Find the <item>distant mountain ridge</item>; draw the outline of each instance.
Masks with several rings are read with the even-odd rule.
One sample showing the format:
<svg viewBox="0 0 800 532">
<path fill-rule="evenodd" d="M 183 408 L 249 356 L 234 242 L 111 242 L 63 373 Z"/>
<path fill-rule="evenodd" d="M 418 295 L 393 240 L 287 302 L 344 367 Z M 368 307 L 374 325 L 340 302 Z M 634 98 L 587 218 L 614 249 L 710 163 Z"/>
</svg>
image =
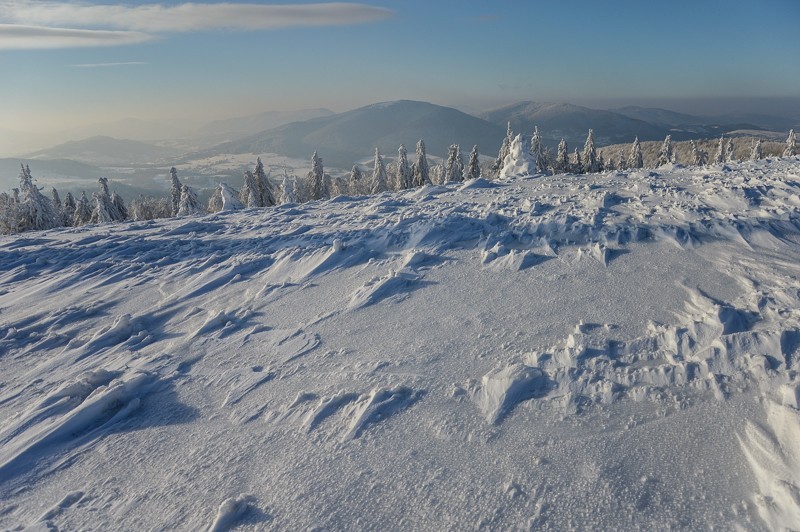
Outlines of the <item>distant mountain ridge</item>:
<svg viewBox="0 0 800 532">
<path fill-rule="evenodd" d="M 203 136 L 242 137 L 275 128 L 293 122 L 299 122 L 334 115 L 333 111 L 323 108 L 305 109 L 294 111 L 268 111 L 246 116 L 235 117 L 211 122 L 199 128 L 197 133 Z"/>
<path fill-rule="evenodd" d="M 177 157 L 181 153 L 175 150 L 133 140 L 120 139 L 104 136 L 96 136 L 85 139 L 63 143 L 48 149 L 38 151 L 28 154 L 25 158 L 36 159 L 66 159 L 96 165 L 108 165 L 115 166 L 131 164 L 150 164 Z"/>
</svg>

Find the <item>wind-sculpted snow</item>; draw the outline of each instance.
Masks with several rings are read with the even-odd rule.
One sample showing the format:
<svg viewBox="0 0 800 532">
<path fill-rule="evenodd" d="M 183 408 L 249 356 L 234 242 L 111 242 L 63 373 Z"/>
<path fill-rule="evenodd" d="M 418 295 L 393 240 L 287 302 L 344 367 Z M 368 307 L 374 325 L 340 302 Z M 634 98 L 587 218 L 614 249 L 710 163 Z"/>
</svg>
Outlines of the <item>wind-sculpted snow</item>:
<svg viewBox="0 0 800 532">
<path fill-rule="evenodd" d="M 527 176 L 416 188 L 408 191 L 156 221 L 64 229 L 0 240 L 0 528 L 81 529 L 598 529 L 733 528 L 763 530 L 800 527 L 800 469 L 795 444 L 800 426 L 800 160 L 788 158 L 702 168 L 679 167 L 588 175 Z"/>
</svg>

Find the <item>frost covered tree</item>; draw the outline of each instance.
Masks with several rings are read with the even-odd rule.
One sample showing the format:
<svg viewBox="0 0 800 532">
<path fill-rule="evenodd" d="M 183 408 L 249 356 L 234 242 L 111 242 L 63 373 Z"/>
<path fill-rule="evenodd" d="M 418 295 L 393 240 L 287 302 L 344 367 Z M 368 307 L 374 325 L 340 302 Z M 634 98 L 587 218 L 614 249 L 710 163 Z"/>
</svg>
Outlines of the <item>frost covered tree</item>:
<svg viewBox="0 0 800 532">
<path fill-rule="evenodd" d="M 355 195 L 361 195 L 363 186 L 362 184 L 363 180 L 363 176 L 361 171 L 358 165 L 354 164 L 351 170 L 348 185 L 349 193 Z"/>
<path fill-rule="evenodd" d="M 243 185 L 239 195 L 239 198 L 242 204 L 247 208 L 254 208 L 262 206 L 259 201 L 259 188 L 254 175 L 251 171 L 248 170 L 244 172 Z"/>
<path fill-rule="evenodd" d="M 413 186 L 418 187 L 431 184 L 428 161 L 427 162 L 426 150 L 424 140 L 420 139 L 417 144 L 416 149 L 416 161 L 413 165 L 412 169 L 413 179 Z"/>
<path fill-rule="evenodd" d="M 791 157 L 797 155 L 797 141 L 795 132 L 792 128 L 789 132 L 786 142 L 786 146 L 783 153 L 783 157 Z"/>
<path fill-rule="evenodd" d="M 605 160 L 603 153 L 600 153 L 600 160 L 603 171 L 612 171 L 616 170 L 616 166 L 613 157 L 609 157 L 608 161 Z"/>
<path fill-rule="evenodd" d="M 407 151 L 404 145 L 402 143 L 398 149 L 398 156 L 396 168 L 396 175 L 397 189 L 402 190 L 412 188 L 413 176 L 407 158 Z M 351 172 L 351 182 L 353 181 Z M 354 165 L 354 170 L 357 168 Z"/>
<path fill-rule="evenodd" d="M 107 177 L 102 177 L 97 180 L 100 186 L 100 191 L 93 193 L 94 205 L 91 216 L 90 223 L 109 223 L 122 221 L 127 218 L 127 211 L 124 205 L 122 198 L 117 195 L 110 192 Z"/>
<path fill-rule="evenodd" d="M 627 169 L 627 161 L 623 150 L 621 148 L 618 152 L 617 157 L 617 165 L 616 165 L 618 170 L 623 170 Z"/>
<path fill-rule="evenodd" d="M 58 192 L 56 188 L 52 186 L 51 193 L 51 202 L 54 209 L 58 217 L 59 226 L 63 226 L 66 225 L 66 218 L 64 212 L 64 208 Z"/>
<path fill-rule="evenodd" d="M 555 173 L 564 173 L 569 172 L 570 168 L 568 146 L 566 140 L 562 137 L 557 148 L 557 152 L 556 159 L 554 165 L 554 169 Z"/>
<path fill-rule="evenodd" d="M 575 147 L 574 152 L 574 173 L 579 174 L 583 174 L 583 164 L 581 158 L 580 153 L 577 147 Z"/>
<path fill-rule="evenodd" d="M 179 207 L 182 185 L 178 178 L 177 170 L 174 166 L 170 170 L 171 184 L 171 188 L 170 195 L 171 201 L 172 211 L 171 215 L 176 217 Z"/>
<path fill-rule="evenodd" d="M 537 167 L 536 165 L 537 172 L 542 173 L 546 172 L 548 167 L 549 162 L 545 150 L 541 134 L 539 131 L 537 126 L 535 126 L 533 134 L 531 138 L 531 152 L 536 161 Z"/>
<path fill-rule="evenodd" d="M 74 198 L 71 192 L 67 192 L 64 202 L 63 207 L 64 222 L 66 226 L 70 226 L 73 224 L 76 207 L 76 203 Z"/>
<path fill-rule="evenodd" d="M 169 218 L 171 215 L 171 200 L 163 197 L 157 197 L 140 195 L 139 197 L 133 200 L 130 204 L 129 212 L 133 220 L 140 221 L 157 219 L 162 218 Z"/>
<path fill-rule="evenodd" d="M 181 197 L 179 205 L 178 216 L 184 216 L 205 214 L 205 210 L 199 201 L 194 191 L 187 185 L 183 183 L 181 193 Z"/>
<path fill-rule="evenodd" d="M 582 157 L 583 161 L 583 167 L 584 173 L 595 173 L 599 171 L 599 166 L 594 141 L 593 129 L 589 129 L 589 132 L 585 144 Z"/>
<path fill-rule="evenodd" d="M 479 162 L 479 157 L 478 146 L 474 145 L 471 151 L 468 162 L 466 173 L 466 179 L 476 179 L 481 176 L 481 172 Z"/>
<path fill-rule="evenodd" d="M 321 157 L 320 158 L 315 150 L 312 156 L 312 167 L 307 176 L 308 195 L 308 199 L 315 200 L 324 199 L 326 196 L 325 175 Z"/>
<path fill-rule="evenodd" d="M 253 173 L 258 193 L 258 202 L 260 207 L 271 207 L 276 205 L 276 200 L 275 195 L 269 180 L 269 173 L 265 172 L 263 164 L 259 156 Z"/>
<path fill-rule="evenodd" d="M 227 211 L 239 210 L 245 207 L 239 199 L 239 193 L 226 183 L 219 183 L 210 197 L 207 207 L 208 212 L 213 213 Z"/>
<path fill-rule="evenodd" d="M 11 234 L 16 233 L 20 230 L 18 226 L 19 220 L 19 198 L 18 189 L 14 189 L 11 195 L 4 192 L 0 193 L 0 234 Z"/>
<path fill-rule="evenodd" d="M 628 160 L 628 167 L 632 169 L 641 169 L 644 165 L 643 160 L 643 156 L 641 146 L 637 135 L 632 145 L 630 153 Z"/>
<path fill-rule="evenodd" d="M 91 222 L 92 214 L 92 209 L 91 204 L 83 190 L 81 196 L 76 203 L 76 207 L 73 222 L 73 226 L 82 226 Z"/>
<path fill-rule="evenodd" d="M 762 143 L 761 139 L 757 139 L 754 144 L 751 153 L 750 160 L 759 160 L 763 158 L 763 154 Z"/>
<path fill-rule="evenodd" d="M 667 164 L 673 161 L 674 153 L 671 139 L 671 135 L 667 135 L 660 149 L 657 159 L 656 166 L 659 167 Z"/>
<path fill-rule="evenodd" d="M 529 139 L 520 134 L 513 139 L 508 155 L 505 159 L 503 167 L 500 172 L 499 178 L 504 178 L 518 176 L 527 176 L 536 173 L 536 162 L 531 152 Z"/>
<path fill-rule="evenodd" d="M 733 138 L 729 138 L 727 144 L 725 148 L 725 162 L 736 162 L 735 155 L 735 150 Z"/>
<path fill-rule="evenodd" d="M 456 182 L 460 182 L 464 179 L 463 174 L 464 164 L 459 144 L 454 144 L 450 146 L 448 153 L 448 157 L 445 164 L 443 182 L 449 181 Z"/>
<path fill-rule="evenodd" d="M 29 166 L 22 166 L 18 200 L 18 221 L 17 225 L 19 231 L 39 230 L 55 228 L 64 225 L 60 214 L 54 207 L 51 200 L 42 194 L 34 182 Z"/>
<path fill-rule="evenodd" d="M 115 221 L 122 221 L 128 219 L 128 212 L 124 202 L 123 198 L 114 191 L 111 195 L 111 203 L 114 208 L 114 213 L 116 217 Z"/>
<path fill-rule="evenodd" d="M 388 190 L 388 185 L 386 169 L 378 148 L 376 146 L 375 150 L 374 159 L 373 172 L 370 184 L 370 194 L 377 194 Z"/>
<path fill-rule="evenodd" d="M 507 132 L 505 138 L 504 138 L 499 151 L 498 156 L 492 168 L 493 172 L 498 176 L 503 167 L 505 159 L 509 152 L 511 144 L 514 138 L 513 130 L 512 130 L 510 120 L 507 124 Z"/>
<path fill-rule="evenodd" d="M 279 200 L 281 204 L 292 203 L 297 203 L 296 182 L 294 176 L 290 176 L 284 168 L 284 173 L 281 184 Z"/>
<path fill-rule="evenodd" d="M 721 164 L 725 162 L 725 156 L 726 144 L 724 136 L 721 136 L 719 140 L 717 148 L 714 159 L 714 164 Z"/>
</svg>

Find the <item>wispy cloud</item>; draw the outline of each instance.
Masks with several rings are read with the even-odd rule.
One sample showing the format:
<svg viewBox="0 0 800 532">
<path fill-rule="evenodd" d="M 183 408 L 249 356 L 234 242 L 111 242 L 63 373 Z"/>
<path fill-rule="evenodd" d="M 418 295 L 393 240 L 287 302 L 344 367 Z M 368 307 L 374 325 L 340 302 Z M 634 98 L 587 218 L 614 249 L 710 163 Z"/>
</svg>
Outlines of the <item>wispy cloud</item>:
<svg viewBox="0 0 800 532">
<path fill-rule="evenodd" d="M 139 43 L 155 39 L 153 35 L 135 31 L 113 31 L 105 30 L 60 28 L 10 24 L 0 24 L 0 50 L 42 49 L 76 47 L 93 47 L 126 45 Z"/>
<path fill-rule="evenodd" d="M 97 63 L 73 64 L 67 66 L 74 68 L 104 68 L 126 66 L 146 65 L 151 64 L 147 62 L 135 61 L 130 61 L 128 62 Z"/>
<path fill-rule="evenodd" d="M 129 30 L 153 33 L 198 31 L 223 29 L 264 30 L 297 27 L 310 27 L 361 24 L 383 20 L 392 16 L 393 11 L 384 8 L 355 3 L 324 3 L 293 5 L 226 3 L 186 3 L 174 5 L 154 4 L 136 6 L 117 4 L 98 5 L 76 2 L 61 2 L 22 0 L 0 0 L 0 21 L 4 22 L 44 26 L 94 28 Z"/>
</svg>

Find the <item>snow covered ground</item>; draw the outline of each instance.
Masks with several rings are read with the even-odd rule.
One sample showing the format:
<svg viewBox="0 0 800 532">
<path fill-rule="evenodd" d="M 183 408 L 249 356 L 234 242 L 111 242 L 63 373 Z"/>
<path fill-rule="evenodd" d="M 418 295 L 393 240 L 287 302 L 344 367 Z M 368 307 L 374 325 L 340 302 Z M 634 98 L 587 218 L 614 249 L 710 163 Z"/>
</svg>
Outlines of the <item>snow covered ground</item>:
<svg viewBox="0 0 800 532">
<path fill-rule="evenodd" d="M 581 176 L 526 177 L 437 186 L 396 193 L 153 222 L 94 226 L 0 238 L 0 529 L 127 530 L 160 529 L 595 529 L 800 529 L 800 159 L 792 157 L 708 168 L 672 168 Z"/>
</svg>

